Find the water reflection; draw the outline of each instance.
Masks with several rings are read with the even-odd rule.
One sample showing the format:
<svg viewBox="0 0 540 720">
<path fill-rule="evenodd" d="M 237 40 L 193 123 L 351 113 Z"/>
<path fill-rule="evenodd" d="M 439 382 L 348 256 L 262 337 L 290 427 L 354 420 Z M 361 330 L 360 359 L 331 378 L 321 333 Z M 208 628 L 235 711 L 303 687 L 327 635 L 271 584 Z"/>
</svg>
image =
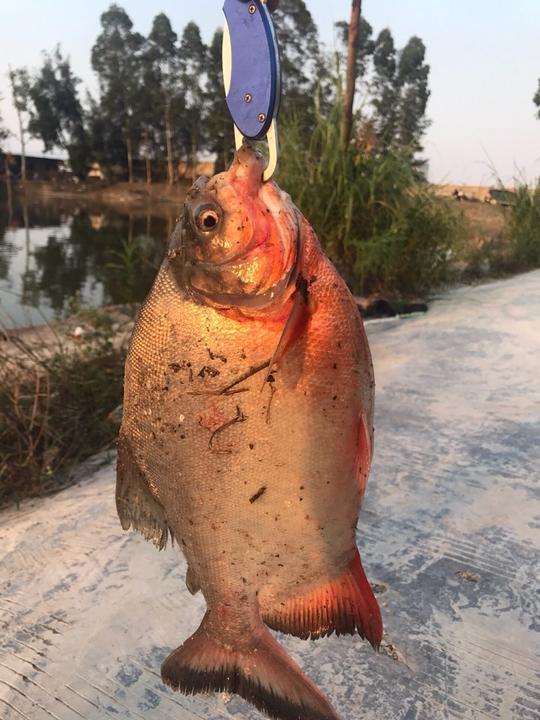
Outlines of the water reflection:
<svg viewBox="0 0 540 720">
<path fill-rule="evenodd" d="M 0 203 L 0 325 L 7 327 L 25 326 L 63 317 L 77 307 L 96 307 L 142 300 L 148 292 L 163 255 L 166 240 L 173 227 L 177 208 L 172 205 L 143 213 L 115 211 L 101 206 L 82 206 L 63 201 L 44 202 L 15 203 L 12 208 Z"/>
</svg>

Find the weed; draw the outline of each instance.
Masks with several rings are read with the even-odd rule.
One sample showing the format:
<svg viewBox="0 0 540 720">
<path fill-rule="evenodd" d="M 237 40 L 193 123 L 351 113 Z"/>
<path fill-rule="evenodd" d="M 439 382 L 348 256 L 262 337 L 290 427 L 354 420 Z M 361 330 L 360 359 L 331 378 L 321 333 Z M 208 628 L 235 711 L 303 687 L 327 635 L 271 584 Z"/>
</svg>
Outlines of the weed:
<svg viewBox="0 0 540 720">
<path fill-rule="evenodd" d="M 346 149 L 340 141 L 340 110 L 336 107 L 327 115 L 319 114 L 314 132 L 306 142 L 299 123 L 291 122 L 283 134 L 283 148 L 279 181 L 313 225 L 324 247 L 353 290 L 362 294 L 383 291 L 404 295 L 424 293 L 447 278 L 455 240 L 459 232 L 459 220 L 444 201 L 436 197 L 426 185 L 417 179 L 411 155 L 406 149 L 385 152 L 369 151 L 352 144 Z"/>
<path fill-rule="evenodd" d="M 505 258 L 506 270 L 513 272 L 529 269 L 535 267 L 540 267 L 540 178 L 533 189 L 523 183 L 514 192 L 514 201 L 507 210 L 507 221 L 506 234 L 508 242 L 508 247 Z"/>
<path fill-rule="evenodd" d="M 464 256 L 469 266 L 468 275 L 473 277 L 490 275 L 501 276 L 540 267 L 540 179 L 533 188 L 522 181 L 514 191 L 499 190 L 512 200 L 500 208 L 504 218 L 504 226 L 491 240 L 472 250 L 465 250 Z"/>
<path fill-rule="evenodd" d="M 68 480 L 69 471 L 76 463 L 114 443 L 117 427 L 109 419 L 110 414 L 122 401 L 123 352 L 113 348 L 110 337 L 103 331 L 78 347 L 57 347 L 52 354 L 47 348 L 36 348 L 20 340 L 16 341 L 16 352 L 3 356 L 0 362 L 0 505 L 19 500 L 25 497 L 47 494 L 63 487 Z"/>
</svg>

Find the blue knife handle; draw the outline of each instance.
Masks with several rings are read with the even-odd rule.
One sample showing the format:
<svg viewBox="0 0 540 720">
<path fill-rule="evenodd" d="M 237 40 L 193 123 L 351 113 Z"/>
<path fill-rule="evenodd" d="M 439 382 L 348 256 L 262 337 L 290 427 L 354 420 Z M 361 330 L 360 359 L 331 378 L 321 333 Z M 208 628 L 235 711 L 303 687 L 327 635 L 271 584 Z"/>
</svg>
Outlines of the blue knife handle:
<svg viewBox="0 0 540 720">
<path fill-rule="evenodd" d="M 223 9 L 229 30 L 231 44 L 232 62 L 231 83 L 226 99 L 233 121 L 242 134 L 249 139 L 261 139 L 266 135 L 270 126 L 278 111 L 280 91 L 280 73 L 279 54 L 272 21 L 268 10 L 262 0 L 225 0 Z"/>
</svg>

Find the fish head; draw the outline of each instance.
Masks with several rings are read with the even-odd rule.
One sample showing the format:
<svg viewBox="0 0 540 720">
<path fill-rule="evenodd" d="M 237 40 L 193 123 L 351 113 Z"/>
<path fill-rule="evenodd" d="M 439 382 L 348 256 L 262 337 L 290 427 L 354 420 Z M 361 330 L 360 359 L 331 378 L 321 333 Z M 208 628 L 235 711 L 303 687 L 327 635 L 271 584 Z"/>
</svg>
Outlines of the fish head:
<svg viewBox="0 0 540 720">
<path fill-rule="evenodd" d="M 301 222 L 300 215 L 288 196 L 273 182 L 263 182 L 264 158 L 250 145 L 244 144 L 237 153 L 229 170 L 210 178 L 199 178 L 188 192 L 180 225 L 172 238 L 167 261 L 173 277 L 182 290 L 201 302 L 218 307 L 259 310 L 286 301 L 294 289 L 300 256 Z"/>
</svg>

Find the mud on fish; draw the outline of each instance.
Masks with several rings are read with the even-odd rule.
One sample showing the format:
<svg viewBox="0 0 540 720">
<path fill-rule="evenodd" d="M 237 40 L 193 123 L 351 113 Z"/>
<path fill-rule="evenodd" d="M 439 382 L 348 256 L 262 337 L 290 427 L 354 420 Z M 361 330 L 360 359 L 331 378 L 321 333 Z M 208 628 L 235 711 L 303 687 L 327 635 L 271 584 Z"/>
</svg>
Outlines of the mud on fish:
<svg viewBox="0 0 540 720">
<path fill-rule="evenodd" d="M 275 183 L 262 183 L 263 158 L 245 144 L 226 173 L 198 180 L 188 194 L 183 213 L 153 287 L 138 316 L 126 364 L 124 414 L 119 441 L 116 507 L 124 530 L 133 527 L 162 549 L 171 535 L 183 550 L 188 566 L 186 582 L 191 593 L 203 593 L 208 608 L 198 630 L 166 659 L 160 671 L 166 684 L 187 694 L 211 691 L 235 692 L 265 713 L 281 720 L 337 720 L 338 716 L 325 697 L 272 636 L 268 627 L 303 638 L 357 633 L 377 648 L 383 635 L 379 607 L 365 575 L 356 545 L 357 522 L 372 457 L 374 380 L 368 342 L 353 298 L 320 246 L 308 222 Z"/>
</svg>

